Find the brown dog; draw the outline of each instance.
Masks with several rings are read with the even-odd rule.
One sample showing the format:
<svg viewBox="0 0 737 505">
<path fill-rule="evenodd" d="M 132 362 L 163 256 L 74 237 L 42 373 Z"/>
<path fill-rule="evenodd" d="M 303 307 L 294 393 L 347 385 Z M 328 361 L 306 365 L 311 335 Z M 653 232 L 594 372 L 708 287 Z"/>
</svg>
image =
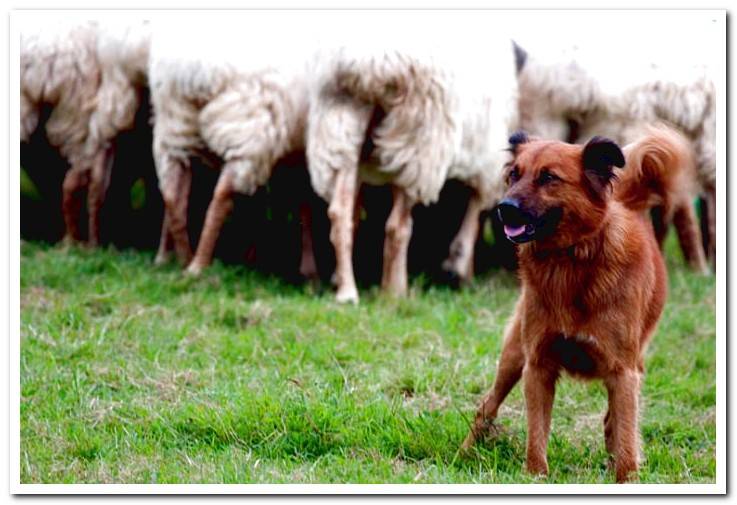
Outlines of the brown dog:
<svg viewBox="0 0 737 505">
<path fill-rule="evenodd" d="M 480 405 L 470 434 L 463 445 L 466 450 L 492 427 L 500 405 L 514 385 L 523 377 L 528 424 L 526 468 L 530 473 L 547 474 L 546 452 L 556 380 L 562 370 L 582 379 L 602 378 L 610 397 L 604 423 L 606 448 L 614 460 L 617 482 L 626 481 L 639 466 L 638 401 L 645 348 L 663 309 L 667 288 L 666 268 L 645 209 L 677 197 L 678 183 L 691 178 L 692 163 L 688 143 L 673 131 L 663 127 L 650 130 L 645 138 L 621 150 L 613 141 L 597 136 L 584 146 L 529 139 L 521 132 L 509 138 L 514 158 L 508 173 L 509 188 L 498 210 L 508 239 L 517 244 L 522 290 L 512 319 L 507 328 L 495 383 Z"/>
</svg>

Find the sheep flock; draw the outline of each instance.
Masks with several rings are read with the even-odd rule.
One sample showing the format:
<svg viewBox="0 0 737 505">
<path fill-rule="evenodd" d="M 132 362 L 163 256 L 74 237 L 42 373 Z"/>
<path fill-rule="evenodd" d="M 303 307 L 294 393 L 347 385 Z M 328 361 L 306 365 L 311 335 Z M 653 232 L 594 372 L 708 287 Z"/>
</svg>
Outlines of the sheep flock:
<svg viewBox="0 0 737 505">
<path fill-rule="evenodd" d="M 694 172 L 687 199 L 652 210 L 654 228 L 661 241 L 669 225 L 674 224 L 685 259 L 696 270 L 708 272 L 715 259 L 716 224 L 716 91 L 708 67 L 684 64 L 676 71 L 641 57 L 643 71 L 627 58 L 611 59 L 602 65 L 602 52 L 577 49 L 550 55 L 519 38 L 512 29 L 463 26 L 450 30 L 454 17 L 430 16 L 406 31 L 409 13 L 381 18 L 381 27 L 370 11 L 361 19 L 347 13 L 322 30 L 312 28 L 309 18 L 320 14 L 246 13 L 206 25 L 194 17 L 168 22 L 163 18 L 24 23 L 20 35 L 20 141 L 27 144 L 39 131 L 68 164 L 60 190 L 66 243 L 81 241 L 79 190 L 87 190 L 87 242 L 93 246 L 100 242 L 100 214 L 111 179 L 118 136 L 136 127 L 135 115 L 146 113 L 153 142 L 136 148 L 151 153 L 163 205 L 157 264 L 166 263 L 173 254 L 189 275 L 197 275 L 211 263 L 219 236 L 238 195 L 251 195 L 268 184 L 279 161 L 297 153 L 307 162 L 302 167 L 314 193 L 325 202 L 335 260 L 334 279 L 337 302 L 359 302 L 353 262 L 362 186 L 391 187 L 391 208 L 385 223 L 381 288 L 391 296 L 405 296 L 408 290 L 408 248 L 412 236 L 414 208 L 435 204 L 448 181 L 456 181 L 469 189 L 464 215 L 450 244 L 442 268 L 465 283 L 474 277 L 474 250 L 484 223 L 505 191 L 509 136 L 521 128 L 533 136 L 578 142 L 603 134 L 625 145 L 650 123 L 665 122 L 681 131 L 693 143 Z M 199 237 L 189 237 L 189 201 L 196 170 L 205 165 L 216 172 L 217 179 Z M 312 219 L 302 193 L 286 194 L 300 210 L 303 233 L 300 270 L 306 278 L 315 274 L 310 227 Z M 693 206 L 696 198 L 701 198 L 701 222 Z"/>
</svg>

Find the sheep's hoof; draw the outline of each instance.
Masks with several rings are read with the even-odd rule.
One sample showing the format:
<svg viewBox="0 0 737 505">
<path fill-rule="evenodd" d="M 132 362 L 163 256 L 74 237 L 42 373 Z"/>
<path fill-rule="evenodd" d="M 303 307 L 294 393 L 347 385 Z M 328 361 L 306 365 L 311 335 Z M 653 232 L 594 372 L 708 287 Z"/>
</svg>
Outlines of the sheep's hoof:
<svg viewBox="0 0 737 505">
<path fill-rule="evenodd" d="M 381 287 L 384 294 L 391 298 L 398 299 L 407 297 L 408 290 L 406 285 L 388 284 Z"/>
<path fill-rule="evenodd" d="M 186 275 L 193 277 L 199 277 L 202 272 L 204 268 L 203 265 L 200 264 L 196 262 L 191 262 L 185 271 Z"/>
<path fill-rule="evenodd" d="M 168 262 L 170 258 L 169 254 L 163 253 L 158 253 L 155 258 L 154 263 L 155 266 L 162 266 L 168 263 Z"/>
<path fill-rule="evenodd" d="M 305 285 L 309 286 L 312 291 L 316 291 L 320 289 L 321 280 L 320 280 L 319 276 L 303 276 L 302 279 Z"/>
<path fill-rule="evenodd" d="M 357 306 L 359 300 L 358 293 L 355 287 L 351 288 L 339 289 L 336 295 L 336 301 L 342 304 L 346 304 L 350 303 Z"/>
<path fill-rule="evenodd" d="M 300 265 L 299 271 L 301 276 L 306 280 L 311 282 L 319 280 L 319 275 L 316 264 L 312 261 L 303 261 Z"/>
<path fill-rule="evenodd" d="M 71 234 L 66 234 L 59 243 L 59 247 L 62 251 L 66 252 L 74 248 L 78 244 L 78 240 L 74 238 Z"/>
<path fill-rule="evenodd" d="M 712 272 L 710 267 L 705 263 L 703 264 L 697 264 L 692 266 L 693 269 L 699 274 L 703 276 L 710 276 Z"/>
<path fill-rule="evenodd" d="M 455 289 L 458 289 L 469 284 L 471 280 L 471 276 L 467 273 L 461 272 L 461 270 L 455 262 L 447 258 L 442 265 L 442 271 L 440 281 L 441 282 Z"/>
</svg>

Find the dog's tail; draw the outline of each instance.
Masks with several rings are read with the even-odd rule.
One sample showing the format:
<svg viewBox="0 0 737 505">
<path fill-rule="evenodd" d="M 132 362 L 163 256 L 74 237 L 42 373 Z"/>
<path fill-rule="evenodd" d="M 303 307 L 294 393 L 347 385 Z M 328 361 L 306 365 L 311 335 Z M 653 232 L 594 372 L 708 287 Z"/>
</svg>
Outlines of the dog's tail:
<svg viewBox="0 0 737 505">
<path fill-rule="evenodd" d="M 681 133 L 663 124 L 644 126 L 642 139 L 625 146 L 623 150 L 626 161 L 625 167 L 618 175 L 618 180 L 615 184 L 615 197 L 627 207 L 637 211 L 643 211 L 656 206 L 664 206 L 667 213 L 682 194 L 690 194 L 696 179 L 694 156 L 691 144 Z"/>
</svg>

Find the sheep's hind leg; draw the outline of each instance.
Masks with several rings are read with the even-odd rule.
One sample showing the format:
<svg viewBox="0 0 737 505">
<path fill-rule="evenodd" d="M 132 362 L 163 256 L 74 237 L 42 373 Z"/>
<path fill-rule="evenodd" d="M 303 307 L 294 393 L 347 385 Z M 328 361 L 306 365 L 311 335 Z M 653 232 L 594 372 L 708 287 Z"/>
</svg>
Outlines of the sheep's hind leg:
<svg viewBox="0 0 737 505">
<path fill-rule="evenodd" d="M 716 187 L 710 187 L 705 190 L 705 193 L 701 199 L 702 203 L 701 226 L 703 243 L 707 261 L 711 263 L 713 268 L 715 267 L 716 255 Z"/>
<path fill-rule="evenodd" d="M 461 226 L 457 234 L 450 245 L 450 252 L 449 256 L 443 263 L 443 270 L 449 273 L 451 277 L 456 278 L 463 284 L 470 282 L 473 278 L 474 274 L 474 255 L 475 243 L 478 237 L 480 216 L 483 209 L 480 197 L 475 192 L 469 200 L 467 209 Z"/>
<path fill-rule="evenodd" d="M 166 174 L 166 178 L 162 181 L 160 176 L 162 194 L 165 205 L 165 226 L 171 236 L 178 259 L 182 265 L 188 265 L 192 255 L 187 228 L 187 212 L 189 196 L 191 185 L 191 168 L 183 162 L 166 155 L 162 160 L 157 161 L 157 172 Z M 161 168 L 162 163 L 166 165 Z"/>
<path fill-rule="evenodd" d="M 82 239 L 81 236 L 78 222 L 81 209 L 81 199 L 79 194 L 89 183 L 89 169 L 85 166 L 79 165 L 75 165 L 66 172 L 63 184 L 62 211 L 65 224 L 65 234 L 62 243 L 67 246 Z"/>
<path fill-rule="evenodd" d="M 705 255 L 701 238 L 701 233 L 696 215 L 693 206 L 690 201 L 686 200 L 676 207 L 673 216 L 673 220 L 678 236 L 679 242 L 685 258 L 692 269 L 698 272 L 706 274 L 709 271 Z"/>
<path fill-rule="evenodd" d="M 673 218 L 672 211 L 668 212 L 664 206 L 656 206 L 651 209 L 651 217 L 653 229 L 659 248 L 663 250 L 664 243 L 668 230 Z"/>
<path fill-rule="evenodd" d="M 336 266 L 335 277 L 337 284 L 336 300 L 340 303 L 358 303 L 358 293 L 355 281 L 352 262 L 353 242 L 354 212 L 357 188 L 357 169 L 347 169 L 337 173 L 335 187 L 328 211 L 331 224 L 330 239 L 334 247 L 336 256 Z"/>
<path fill-rule="evenodd" d="M 232 209 L 233 186 L 231 170 L 233 161 L 225 165 L 216 185 L 213 196 L 208 208 L 205 222 L 195 255 L 187 269 L 187 273 L 191 275 L 199 275 L 204 268 L 210 265 L 216 243 L 226 217 Z"/>
<path fill-rule="evenodd" d="M 299 209 L 301 232 L 301 257 L 299 270 L 302 277 L 312 283 L 316 283 L 319 279 L 318 271 L 314 253 L 314 247 L 312 235 L 312 210 L 307 200 L 300 202 Z"/>
<path fill-rule="evenodd" d="M 359 187 L 358 164 L 361 149 L 372 112 L 372 108 L 361 103 L 349 100 L 324 97 L 315 103 L 310 113 L 307 144 L 308 167 L 314 184 L 315 180 L 321 181 L 322 190 L 329 193 L 329 203 L 328 214 L 331 224 L 330 239 L 335 251 L 336 263 L 334 278 L 337 285 L 336 301 L 340 303 L 359 303 L 352 262 L 354 219 L 356 200 Z"/>
<path fill-rule="evenodd" d="M 109 147 L 98 151 L 93 162 L 88 194 L 88 216 L 89 220 L 88 233 L 88 245 L 95 248 L 99 242 L 99 216 L 105 198 L 105 194 L 110 183 L 113 158 L 113 147 Z"/>
<path fill-rule="evenodd" d="M 165 265 L 169 260 L 171 250 L 173 246 L 172 241 L 172 237 L 169 231 L 169 215 L 165 208 L 162 222 L 161 235 L 157 254 L 154 261 L 155 265 Z"/>
<path fill-rule="evenodd" d="M 384 249 L 382 289 L 393 296 L 405 296 L 408 289 L 407 254 L 412 232 L 412 203 L 402 188 L 393 187 L 393 207 L 386 224 L 386 231 Z"/>
</svg>

